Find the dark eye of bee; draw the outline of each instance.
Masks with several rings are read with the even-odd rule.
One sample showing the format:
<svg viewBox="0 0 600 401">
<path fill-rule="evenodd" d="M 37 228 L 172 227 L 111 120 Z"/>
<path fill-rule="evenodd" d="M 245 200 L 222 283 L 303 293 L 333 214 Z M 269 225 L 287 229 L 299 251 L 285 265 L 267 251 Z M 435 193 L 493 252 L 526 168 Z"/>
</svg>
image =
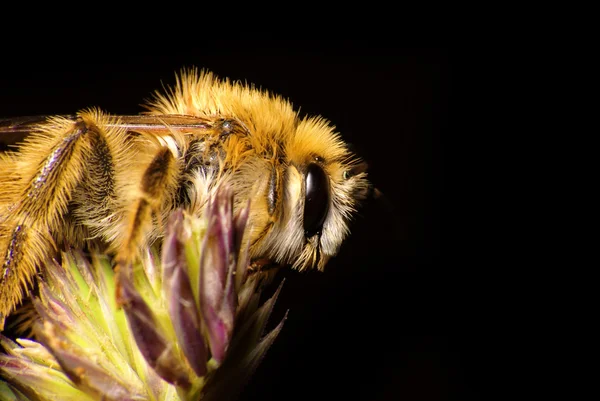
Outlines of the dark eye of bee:
<svg viewBox="0 0 600 401">
<path fill-rule="evenodd" d="M 319 164 L 310 164 L 307 169 L 305 179 L 305 191 L 304 220 L 303 225 L 306 236 L 310 237 L 320 232 L 328 212 L 330 200 L 329 201 L 330 191 L 329 178 Z"/>
</svg>

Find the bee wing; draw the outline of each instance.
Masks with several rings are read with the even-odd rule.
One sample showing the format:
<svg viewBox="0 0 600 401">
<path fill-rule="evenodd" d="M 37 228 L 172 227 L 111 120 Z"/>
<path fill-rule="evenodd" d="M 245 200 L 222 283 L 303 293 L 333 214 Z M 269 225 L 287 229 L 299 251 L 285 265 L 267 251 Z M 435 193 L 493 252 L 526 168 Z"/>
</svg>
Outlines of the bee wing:
<svg viewBox="0 0 600 401">
<path fill-rule="evenodd" d="M 124 128 L 131 132 L 148 133 L 159 135 L 168 134 L 174 132 L 198 133 L 203 132 L 212 128 L 214 121 L 203 118 L 183 115 L 122 115 L 117 117 L 114 123 L 109 123 L 105 125 L 108 127 L 117 127 Z M 49 116 L 23 116 L 25 117 L 7 118 L 0 118 L 0 151 L 23 140 L 27 135 L 36 130 L 39 125 L 44 123 L 48 120 Z M 64 115 L 60 117 L 74 120 L 78 117 L 74 115 Z"/>
<path fill-rule="evenodd" d="M 37 126 L 47 121 L 47 116 L 21 116 L 23 117 L 7 118 L 0 118 L 0 150 L 4 150 L 10 146 L 22 141 L 27 135 L 35 130 Z M 74 116 L 64 116 L 68 118 L 74 118 Z"/>
<path fill-rule="evenodd" d="M 214 121 L 203 118 L 183 115 L 132 115 L 128 116 L 117 116 L 117 122 L 106 124 L 107 127 L 118 127 L 125 128 L 129 131 L 140 132 L 150 132 L 158 134 L 167 134 L 174 131 L 179 132 L 188 132 L 192 133 L 198 131 L 205 131 L 212 128 Z"/>
</svg>

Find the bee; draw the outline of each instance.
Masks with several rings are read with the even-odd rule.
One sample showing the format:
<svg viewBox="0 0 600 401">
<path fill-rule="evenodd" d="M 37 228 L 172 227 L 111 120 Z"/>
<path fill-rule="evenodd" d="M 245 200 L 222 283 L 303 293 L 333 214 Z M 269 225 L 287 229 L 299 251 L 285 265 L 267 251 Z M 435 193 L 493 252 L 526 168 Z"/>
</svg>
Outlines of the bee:
<svg viewBox="0 0 600 401">
<path fill-rule="evenodd" d="M 42 120 L 2 121 L 0 134 L 30 133 L 16 149 L 0 154 L 0 330 L 6 316 L 13 312 L 33 286 L 35 274 L 63 244 L 79 247 L 101 244 L 114 258 L 115 269 L 126 266 L 139 257 L 141 248 L 159 240 L 170 212 L 180 207 L 193 214 L 201 214 L 209 199 L 222 184 L 230 185 L 235 195 L 234 211 L 249 205 L 247 238 L 251 260 L 291 266 L 300 270 L 315 268 L 322 270 L 330 258 L 335 255 L 349 232 L 349 225 L 360 203 L 368 197 L 371 188 L 363 162 L 353 153 L 328 121 L 321 117 L 300 116 L 289 101 L 254 86 L 219 78 L 207 71 L 188 69 L 176 74 L 176 83 L 163 93 L 157 92 L 146 104 L 146 112 L 133 116 L 111 115 L 97 109 L 83 110 L 72 116 L 54 116 Z"/>
</svg>

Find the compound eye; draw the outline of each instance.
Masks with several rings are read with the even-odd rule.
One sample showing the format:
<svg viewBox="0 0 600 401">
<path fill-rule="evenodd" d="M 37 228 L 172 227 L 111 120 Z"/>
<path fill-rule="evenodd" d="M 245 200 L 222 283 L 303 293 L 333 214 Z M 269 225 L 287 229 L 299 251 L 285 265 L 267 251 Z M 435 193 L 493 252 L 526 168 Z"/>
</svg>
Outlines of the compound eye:
<svg viewBox="0 0 600 401">
<path fill-rule="evenodd" d="M 305 178 L 305 189 L 304 220 L 303 225 L 306 237 L 311 237 L 321 231 L 323 225 L 328 212 L 330 201 L 330 189 L 329 178 L 319 164 L 312 164 L 308 165 Z"/>
</svg>

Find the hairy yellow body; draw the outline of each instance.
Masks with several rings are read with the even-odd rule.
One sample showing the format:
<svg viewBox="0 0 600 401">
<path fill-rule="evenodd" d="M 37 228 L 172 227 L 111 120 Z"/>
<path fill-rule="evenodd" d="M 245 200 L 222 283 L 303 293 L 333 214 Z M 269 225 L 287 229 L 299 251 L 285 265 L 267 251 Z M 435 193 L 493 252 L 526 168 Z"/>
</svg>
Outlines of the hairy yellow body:
<svg viewBox="0 0 600 401">
<path fill-rule="evenodd" d="M 364 169 L 329 123 L 320 117 L 301 118 L 288 101 L 253 87 L 218 79 L 210 73 L 198 73 L 193 70 L 181 73 L 175 86 L 166 94 L 157 94 L 147 107 L 149 112 L 138 116 L 111 116 L 96 110 L 83 111 L 72 117 L 55 117 L 31 126 L 31 133 L 16 151 L 0 154 L 0 329 L 5 317 L 15 309 L 33 283 L 35 272 L 46 265 L 62 246 L 101 247 L 114 255 L 117 268 L 127 266 L 136 258 L 140 247 L 161 238 L 162 229 L 170 212 L 179 207 L 196 214 L 202 213 L 209 196 L 224 182 L 232 186 L 238 209 L 250 203 L 248 238 L 252 260 L 265 259 L 277 264 L 289 264 L 300 269 L 315 267 L 322 269 L 330 257 L 336 254 L 348 231 L 348 223 L 359 201 L 366 197 L 369 187 Z"/>
</svg>

